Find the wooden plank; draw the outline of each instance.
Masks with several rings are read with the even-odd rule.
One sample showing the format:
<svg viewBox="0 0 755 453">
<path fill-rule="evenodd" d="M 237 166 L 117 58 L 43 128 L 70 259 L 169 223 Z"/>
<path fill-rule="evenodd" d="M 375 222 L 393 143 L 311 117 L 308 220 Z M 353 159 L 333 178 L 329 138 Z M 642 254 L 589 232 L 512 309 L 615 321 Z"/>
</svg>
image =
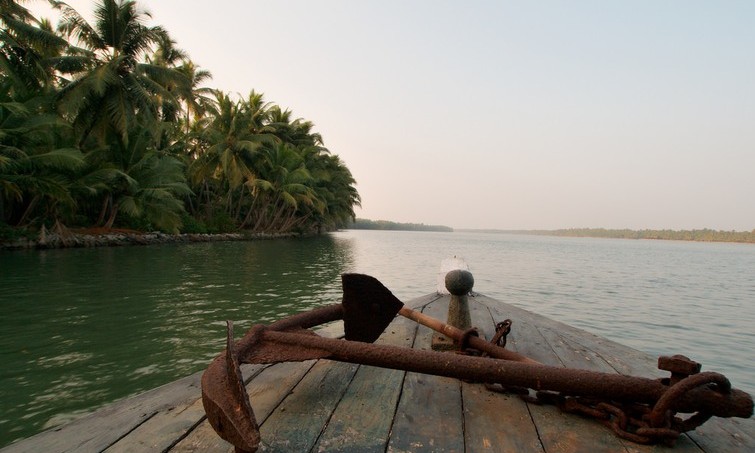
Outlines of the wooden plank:
<svg viewBox="0 0 755 453">
<path fill-rule="evenodd" d="M 443 296 L 437 293 L 432 293 L 427 295 L 416 298 L 409 301 L 405 302 L 405 305 L 410 308 L 417 310 L 421 310 L 427 305 L 442 298 L 448 296 Z M 446 318 L 445 316 L 441 319 L 445 320 Z"/>
<path fill-rule="evenodd" d="M 483 385 L 463 383 L 462 392 L 464 400 L 464 423 L 466 451 L 471 453 L 478 452 L 544 452 L 543 448 L 535 425 L 525 402 L 516 395 L 508 395 L 487 390 Z"/>
<path fill-rule="evenodd" d="M 171 408 L 159 412 L 105 450 L 108 453 L 114 453 L 144 451 L 164 451 L 170 448 L 203 421 L 206 417 L 200 394 L 199 392 L 194 403 L 186 406 Z M 242 371 L 244 376 L 249 379 L 265 368 L 267 365 L 242 365 Z"/>
<path fill-rule="evenodd" d="M 125 400 L 111 404 L 102 409 L 60 427 L 54 428 L 27 439 L 15 443 L 1 450 L 5 453 L 28 452 L 101 452 L 132 431 L 159 412 L 187 406 L 195 402 L 200 391 L 201 372 L 189 376 Z"/>
<path fill-rule="evenodd" d="M 462 405 L 460 383 L 455 379 L 408 372 L 405 377 L 403 389 L 391 432 L 388 447 L 389 452 L 464 452 Z M 446 320 L 449 297 L 440 297 L 424 307 L 423 312 L 436 318 Z M 433 331 L 420 325 L 413 347 L 419 349 L 430 349 Z"/>
<path fill-rule="evenodd" d="M 649 359 L 647 355 L 622 345 L 604 339 L 572 327 L 550 320 L 537 319 L 538 315 L 528 316 L 524 313 L 518 312 L 520 319 L 526 319 L 525 326 L 530 322 L 538 322 L 536 330 L 547 341 L 550 348 L 558 357 L 560 362 L 566 366 L 571 367 L 611 373 L 621 370 L 629 373 L 639 368 L 646 371 Z M 640 445 L 624 440 L 618 439 L 626 451 L 641 452 L 649 452 L 666 451 L 666 447 L 657 445 L 653 446 Z M 676 447 L 677 451 L 697 452 L 702 451 L 684 434 L 678 441 Z M 634 363 L 628 363 L 614 356 L 623 353 L 631 357 Z M 493 311 L 502 309 L 504 304 L 497 304 Z M 609 429 L 598 425 L 595 429 Z M 601 353 L 595 352 L 594 348 L 599 349 Z M 520 343 L 525 341 L 520 338 Z"/>
<path fill-rule="evenodd" d="M 755 451 L 755 420 L 751 418 L 749 419 L 740 419 L 736 418 L 730 419 L 713 418 L 694 431 L 687 433 L 688 436 L 706 452 L 727 452 L 750 453 Z"/>
<path fill-rule="evenodd" d="M 353 364 L 319 360 L 261 426 L 261 447 L 277 452 L 307 452 L 314 446 L 338 402 L 341 398 L 359 366 Z"/>
<path fill-rule="evenodd" d="M 657 358 L 622 344 L 585 332 L 580 335 L 578 331 L 574 328 L 562 331 L 562 336 L 574 343 L 584 347 L 592 351 L 599 356 L 614 369 L 619 373 L 624 375 L 639 376 L 654 378 L 667 377 L 668 373 L 657 368 Z"/>
<path fill-rule="evenodd" d="M 515 333 L 510 338 L 511 343 L 515 346 L 518 352 L 547 365 L 560 367 L 564 366 L 561 360 L 546 339 L 537 328 L 536 326 L 526 321 L 519 320 L 512 323 L 512 334 L 516 328 Z"/>
<path fill-rule="evenodd" d="M 341 320 L 331 322 L 316 330 L 317 334 L 323 337 L 330 338 L 341 338 L 345 335 L 344 330 L 343 321 Z"/>
<path fill-rule="evenodd" d="M 291 390 L 314 365 L 314 361 L 282 363 L 267 367 L 250 381 L 246 386 L 257 422 L 261 424 L 289 393 Z M 231 445 L 223 440 L 217 435 L 208 422 L 204 420 L 184 438 L 179 441 L 170 451 L 175 452 L 184 452 L 229 451 L 233 449 Z"/>
<path fill-rule="evenodd" d="M 627 346 L 568 325 L 513 307 L 503 304 L 498 304 L 507 310 L 536 322 L 539 328 L 547 327 L 552 329 L 557 328 L 560 336 L 568 343 L 592 352 L 619 373 L 626 375 L 641 376 L 650 378 L 665 377 L 669 374 L 657 368 L 657 358 Z M 678 440 L 675 451 L 714 451 L 755 451 L 755 440 L 752 435 L 755 431 L 755 419 L 720 419 L 714 418 L 696 430 L 685 434 Z"/>
<path fill-rule="evenodd" d="M 554 351 L 558 354 L 560 358 L 566 367 L 590 370 L 609 373 L 618 373 L 615 369 L 594 352 L 583 346 L 573 341 L 566 336 L 546 328 L 540 328 L 538 329 L 549 342 Z M 640 452 L 646 453 L 667 451 L 667 447 L 662 445 L 642 445 L 618 438 L 627 451 Z M 684 434 L 677 440 L 675 450 L 681 452 L 701 452 L 702 450 Z M 603 429 L 609 429 L 605 427 Z"/>
<path fill-rule="evenodd" d="M 462 386 L 465 448 L 467 453 L 484 452 L 544 452 L 535 425 L 525 402 L 516 395 L 506 395 L 488 390 L 484 384 L 463 382 Z M 476 327 L 485 338 L 490 339 L 495 335 L 495 325 L 494 320 L 487 306 L 480 300 L 470 298 L 469 302 L 472 325 Z"/>
<path fill-rule="evenodd" d="M 608 429 L 594 421 L 570 414 L 562 413 L 557 407 L 528 404 L 529 411 L 537 427 L 538 435 L 546 452 L 564 452 L 588 451 L 595 452 L 613 452 L 626 450 L 622 442 Z M 534 319 L 519 312 L 516 318 L 512 317 L 512 331 L 516 332 L 511 339 L 518 352 L 548 365 L 563 367 L 567 361 L 573 365 L 579 356 L 570 353 L 561 358 L 557 352 L 565 352 L 565 349 L 551 344 L 543 333 L 547 328 L 539 329 L 537 325 L 529 323 Z M 496 318 L 502 311 L 499 303 L 496 308 L 490 308 Z M 506 310 L 511 318 L 510 310 Z M 590 364 L 583 364 L 583 368 Z M 548 333 L 549 338 L 554 336 Z"/>
<path fill-rule="evenodd" d="M 400 370 L 393 370 L 369 366 L 361 366 L 327 424 L 327 428 L 312 451 L 329 452 L 356 451 L 363 452 L 381 452 L 385 451 L 397 404 L 402 388 L 405 372 Z M 392 322 L 376 343 L 404 347 L 412 347 L 417 330 L 417 324 L 400 316 Z"/>
<path fill-rule="evenodd" d="M 546 327 L 538 327 L 539 332 L 547 342 L 565 367 L 597 371 L 606 373 L 617 374 L 616 370 L 598 354 L 586 347 L 572 340 L 559 332 Z"/>
<path fill-rule="evenodd" d="M 201 398 L 192 405 L 178 409 L 161 412 L 152 417 L 113 445 L 105 450 L 106 453 L 114 453 L 166 451 L 187 433 L 205 419 L 205 413 Z"/>
</svg>

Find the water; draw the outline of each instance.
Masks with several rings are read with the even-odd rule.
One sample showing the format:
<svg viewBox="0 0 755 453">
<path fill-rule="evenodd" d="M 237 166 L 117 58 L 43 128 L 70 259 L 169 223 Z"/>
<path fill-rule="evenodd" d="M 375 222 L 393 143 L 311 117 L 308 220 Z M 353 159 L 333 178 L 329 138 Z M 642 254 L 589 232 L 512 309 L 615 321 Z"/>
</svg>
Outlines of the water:
<svg viewBox="0 0 755 453">
<path fill-rule="evenodd" d="M 525 236 L 504 234 L 347 231 L 311 239 L 115 248 L 4 252 L 0 256 L 0 301 L 2 333 L 0 345 L 0 446 L 66 421 L 115 400 L 161 385 L 204 368 L 224 346 L 224 319 L 234 319 L 238 335 L 254 323 L 272 321 L 288 314 L 340 300 L 340 274 L 347 271 L 373 274 L 404 301 L 434 291 L 441 260 L 455 255 L 465 258 L 475 276 L 475 290 L 656 355 L 684 353 L 703 364 L 704 370 L 722 371 L 739 388 L 755 394 L 755 245 Z"/>
</svg>

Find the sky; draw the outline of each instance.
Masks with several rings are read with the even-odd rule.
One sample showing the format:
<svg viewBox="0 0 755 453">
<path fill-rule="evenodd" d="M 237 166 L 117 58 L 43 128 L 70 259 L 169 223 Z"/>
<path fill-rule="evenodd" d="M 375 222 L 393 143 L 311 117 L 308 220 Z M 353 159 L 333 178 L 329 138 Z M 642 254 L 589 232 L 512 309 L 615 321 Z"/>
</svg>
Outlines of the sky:
<svg viewBox="0 0 755 453">
<path fill-rule="evenodd" d="M 254 89 L 270 101 L 315 124 L 328 149 L 342 159 L 355 177 L 363 205 L 355 211 L 360 218 L 450 226 L 454 228 L 519 229 L 597 228 L 754 230 L 755 226 L 755 46 L 755 1 L 637 0 L 512 1 L 346 0 L 291 1 L 225 0 L 143 0 L 137 4 L 152 14 L 151 24 L 163 26 L 194 63 L 214 74 L 208 86 L 244 96 Z M 95 1 L 72 0 L 67 3 L 88 18 Z M 44 2 L 33 1 L 24 5 L 44 16 Z"/>
</svg>

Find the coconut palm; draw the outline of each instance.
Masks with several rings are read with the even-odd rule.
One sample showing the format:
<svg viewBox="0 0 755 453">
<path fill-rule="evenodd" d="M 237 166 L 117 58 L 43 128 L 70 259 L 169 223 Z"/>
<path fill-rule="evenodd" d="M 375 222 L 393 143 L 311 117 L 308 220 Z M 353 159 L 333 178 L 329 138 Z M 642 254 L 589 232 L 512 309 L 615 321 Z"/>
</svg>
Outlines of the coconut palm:
<svg viewBox="0 0 755 453">
<path fill-rule="evenodd" d="M 48 21 L 38 21 L 26 8 L 11 0 L 0 0 L 0 76 L 4 81 L 4 91 L 8 93 L 15 99 L 28 99 L 50 88 L 56 79 L 55 71 L 62 64 L 61 53 L 69 44 L 61 37 L 56 35 Z"/>
<path fill-rule="evenodd" d="M 153 137 L 147 129 L 132 131 L 128 141 L 115 140 L 110 146 L 91 151 L 86 155 L 89 166 L 85 176 L 81 178 L 82 185 L 94 191 L 94 198 L 102 200 L 99 217 L 97 224 L 111 229 L 119 216 L 124 214 L 151 226 L 166 231 L 176 232 L 181 224 L 180 216 L 184 211 L 180 197 L 191 194 L 185 179 L 185 168 L 181 161 L 168 153 L 155 149 Z"/>
<path fill-rule="evenodd" d="M 191 166 L 190 172 L 193 183 L 199 187 L 200 195 L 208 196 L 208 189 L 215 188 L 223 194 L 223 201 L 227 214 L 235 218 L 240 217 L 245 203 L 249 202 L 250 191 L 254 190 L 253 180 L 257 178 L 257 162 L 260 157 L 259 153 L 265 147 L 273 146 L 278 140 L 264 122 L 264 104 L 258 96 L 250 95 L 254 103 L 233 100 L 229 95 L 216 90 L 214 103 L 208 108 L 208 115 L 199 125 L 201 131 L 193 152 L 197 157 Z"/>
<path fill-rule="evenodd" d="M 69 188 L 72 172 L 83 165 L 83 157 L 78 149 L 57 148 L 54 135 L 57 129 L 62 127 L 58 118 L 52 115 L 37 114 L 35 99 L 23 103 L 10 100 L 9 93 L 0 94 L 0 220 L 9 223 L 25 224 L 38 206 L 48 214 L 55 215 L 55 209 L 62 204 L 71 206 L 75 203 L 70 193 Z"/>
<path fill-rule="evenodd" d="M 212 78 L 210 71 L 199 69 L 191 60 L 186 60 L 184 63 L 177 67 L 177 70 L 182 73 L 187 81 L 186 85 L 180 87 L 177 94 L 180 98 L 184 105 L 185 117 L 185 131 L 189 133 L 192 120 L 197 121 L 203 116 L 211 102 L 211 98 L 213 90 L 207 87 L 200 86 Z"/>
<path fill-rule="evenodd" d="M 138 127 L 150 127 L 158 123 L 161 105 L 165 100 L 173 99 L 173 95 L 166 87 L 171 80 L 181 83 L 184 78 L 175 69 L 144 62 L 145 58 L 157 44 L 169 42 L 167 34 L 160 26 L 146 26 L 145 21 L 151 17 L 148 12 L 138 10 L 134 1 L 102 0 L 96 4 L 94 12 L 95 22 L 91 25 L 75 10 L 62 2 L 53 2 L 62 11 L 62 19 L 58 29 L 83 47 L 82 53 L 88 60 L 86 70 L 77 73 L 71 81 L 64 85 L 59 95 L 61 112 L 66 118 L 70 118 L 79 138 L 78 143 L 83 144 L 94 138 L 100 145 L 106 144 L 111 137 L 118 137 L 124 142 L 128 141 L 130 131 Z"/>
<path fill-rule="evenodd" d="M 253 183 L 260 190 L 255 201 L 261 200 L 256 209 L 258 217 L 253 228 L 255 231 L 278 232 L 287 232 L 305 220 L 296 217 L 300 206 L 314 206 L 316 202 L 315 192 L 311 188 L 312 178 L 301 156 L 293 146 L 286 144 L 281 144 L 263 150 L 264 160 L 260 161 L 258 181 Z M 263 185 L 259 181 L 264 181 Z"/>
<path fill-rule="evenodd" d="M 331 155 L 323 147 L 309 147 L 303 149 L 303 155 L 309 169 L 315 181 L 313 187 L 317 197 L 325 206 L 319 212 L 313 212 L 311 216 L 311 226 L 318 231 L 325 229 L 330 229 L 347 224 L 349 220 L 355 218 L 354 206 L 359 206 L 361 201 L 355 186 L 356 182 L 350 172 L 337 155 Z"/>
<path fill-rule="evenodd" d="M 70 149 L 66 140 L 61 140 L 65 126 L 61 120 L 51 112 L 51 101 L 56 79 L 55 73 L 63 60 L 60 53 L 67 45 L 66 41 L 57 36 L 48 22 L 37 20 L 24 8 L 14 1 L 0 0 L 0 91 L 0 221 L 22 225 L 33 219 L 39 212 L 49 217 L 56 217 L 62 205 L 69 207 L 76 205 L 70 193 L 71 173 L 83 164 L 81 153 L 75 149 Z"/>
</svg>

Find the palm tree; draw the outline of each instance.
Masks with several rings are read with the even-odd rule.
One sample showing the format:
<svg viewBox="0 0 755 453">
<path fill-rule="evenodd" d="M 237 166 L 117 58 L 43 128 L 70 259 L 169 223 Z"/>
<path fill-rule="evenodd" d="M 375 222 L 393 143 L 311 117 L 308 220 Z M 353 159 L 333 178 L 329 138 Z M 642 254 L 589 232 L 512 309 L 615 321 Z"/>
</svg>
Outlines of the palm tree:
<svg viewBox="0 0 755 453">
<path fill-rule="evenodd" d="M 211 102 L 212 88 L 201 87 L 201 85 L 212 78 L 210 71 L 199 69 L 191 60 L 187 60 L 176 69 L 183 74 L 187 81 L 186 85 L 179 87 L 179 92 L 177 93 L 184 105 L 185 117 L 185 132 L 189 133 L 192 120 L 197 121 L 203 116 Z"/>
<path fill-rule="evenodd" d="M 355 218 L 354 206 L 361 206 L 361 199 L 355 186 L 356 181 L 349 170 L 337 155 L 323 157 L 326 161 L 326 167 L 329 171 L 329 179 L 327 187 L 329 194 L 326 211 L 327 215 L 326 219 L 329 227 L 337 227 L 345 225 L 350 221 L 354 222 Z"/>
<path fill-rule="evenodd" d="M 316 201 L 315 194 L 311 187 L 312 177 L 304 165 L 302 157 L 293 146 L 286 144 L 280 144 L 271 148 L 267 148 L 263 151 L 265 158 L 261 163 L 259 179 L 265 181 L 264 186 L 257 182 L 256 187 L 265 187 L 256 197 L 263 200 L 262 204 L 257 208 L 258 218 L 253 228 L 255 231 L 278 232 L 286 232 L 304 220 L 296 218 L 297 211 L 302 205 L 313 206 Z"/>
<path fill-rule="evenodd" d="M 313 187 L 318 199 L 324 204 L 324 208 L 320 211 L 313 213 L 311 217 L 312 227 L 318 231 L 324 228 L 329 229 L 344 225 L 355 218 L 354 207 L 360 205 L 361 199 L 355 187 L 356 182 L 350 172 L 337 155 L 332 155 L 321 147 L 309 147 L 303 149 L 303 155 L 309 169 L 315 181 Z"/>
<path fill-rule="evenodd" d="M 323 142 L 320 134 L 311 132 L 314 126 L 312 122 L 299 118 L 292 120 L 292 113 L 289 109 L 283 110 L 278 106 L 272 106 L 269 110 L 269 126 L 275 130 L 275 134 L 281 141 L 296 146 L 321 146 Z"/>
<path fill-rule="evenodd" d="M 186 184 L 184 164 L 171 154 L 156 150 L 153 146 L 154 141 L 149 129 L 134 130 L 127 142 L 117 140 L 110 146 L 91 151 L 86 155 L 89 165 L 88 174 L 81 179 L 84 186 L 96 190 L 102 202 L 98 223 L 106 228 L 112 228 L 119 215 L 123 213 L 134 219 L 140 219 L 153 227 L 166 231 L 177 232 L 181 224 L 181 214 L 185 211 L 179 197 L 192 193 Z"/>
<path fill-rule="evenodd" d="M 70 206 L 75 204 L 69 189 L 72 172 L 83 166 L 83 155 L 76 149 L 56 147 L 54 134 L 61 126 L 60 121 L 52 115 L 38 114 L 34 98 L 24 103 L 11 101 L 8 92 L 0 93 L 0 221 L 19 224 L 25 224 L 34 211 L 39 205 L 47 214 L 56 215 L 56 207 L 62 204 Z"/>
<path fill-rule="evenodd" d="M 254 102 L 236 101 L 223 92 L 215 90 L 215 101 L 208 109 L 208 116 L 198 125 L 201 130 L 194 152 L 197 156 L 190 169 L 193 184 L 200 185 L 199 193 L 207 196 L 208 189 L 213 186 L 224 192 L 224 205 L 228 214 L 235 218 L 241 217 L 244 204 L 248 202 L 250 192 L 255 191 L 253 182 L 257 177 L 257 163 L 262 149 L 273 145 L 278 141 L 264 122 L 264 103 L 258 102 L 262 99 L 252 93 L 249 98 Z"/>
<path fill-rule="evenodd" d="M 55 72 L 63 62 L 61 54 L 68 44 L 63 38 L 55 34 L 48 21 L 39 21 L 25 8 L 12 0 L 0 0 L 0 60 L 0 76 L 3 80 L 3 89 L 15 99 L 26 99 L 38 95 L 51 88 L 56 79 Z"/>
<path fill-rule="evenodd" d="M 147 26 L 144 21 L 151 16 L 146 12 L 138 10 L 134 1 L 101 0 L 94 8 L 95 23 L 91 25 L 75 10 L 62 2 L 54 2 L 63 14 L 59 29 L 84 47 L 80 53 L 87 58 L 86 70 L 77 73 L 73 80 L 64 85 L 59 94 L 61 112 L 66 118 L 70 118 L 79 138 L 78 143 L 83 144 L 95 137 L 100 145 L 108 143 L 110 137 L 119 137 L 123 142 L 128 142 L 129 132 L 138 127 L 150 127 L 158 122 L 161 104 L 174 96 L 166 87 L 171 80 L 180 85 L 184 77 L 174 69 L 140 61 L 144 59 L 153 47 L 161 43 L 170 42 L 166 32 L 159 26 Z"/>
<path fill-rule="evenodd" d="M 56 71 L 71 63 L 60 55 L 67 46 L 66 41 L 54 33 L 48 21 L 39 21 L 26 9 L 14 1 L 0 0 L 0 102 L 0 221 L 16 224 L 28 223 L 39 213 L 56 218 L 62 206 L 70 210 L 76 204 L 70 192 L 72 172 L 84 165 L 80 151 L 71 148 L 64 124 L 52 111 L 51 99 L 55 89 Z"/>
</svg>

